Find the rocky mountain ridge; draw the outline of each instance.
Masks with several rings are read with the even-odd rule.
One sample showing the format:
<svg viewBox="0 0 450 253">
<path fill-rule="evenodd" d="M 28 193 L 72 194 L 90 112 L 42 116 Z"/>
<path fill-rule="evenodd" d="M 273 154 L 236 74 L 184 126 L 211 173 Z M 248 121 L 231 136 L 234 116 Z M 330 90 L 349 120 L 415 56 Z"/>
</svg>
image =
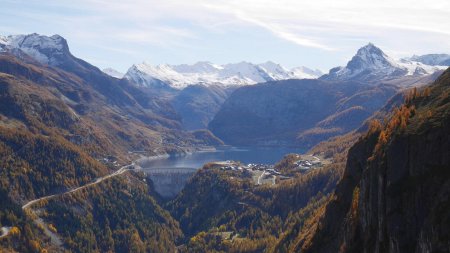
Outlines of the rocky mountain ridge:
<svg viewBox="0 0 450 253">
<path fill-rule="evenodd" d="M 300 67 L 289 70 L 278 64 L 269 61 L 261 64 L 255 64 L 247 62 L 219 65 L 208 62 L 198 62 L 194 64 L 171 65 L 165 64 L 154 66 L 146 62 L 134 65 L 126 72 L 125 77 L 143 87 L 161 87 L 161 81 L 167 84 L 167 88 L 182 89 L 190 85 L 199 85 L 233 86 L 252 85 L 269 81 L 291 79 L 318 78 L 322 73 L 318 70 L 314 70 L 304 67 Z"/>
</svg>

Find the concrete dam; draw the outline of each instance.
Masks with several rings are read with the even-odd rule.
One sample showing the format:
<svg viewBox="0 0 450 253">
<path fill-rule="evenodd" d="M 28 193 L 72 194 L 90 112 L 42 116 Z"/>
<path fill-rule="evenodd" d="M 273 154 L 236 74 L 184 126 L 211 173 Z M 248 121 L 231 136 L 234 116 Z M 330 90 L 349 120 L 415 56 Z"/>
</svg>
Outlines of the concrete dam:
<svg viewBox="0 0 450 253">
<path fill-rule="evenodd" d="M 164 198 L 173 198 L 183 189 L 186 184 L 188 179 L 197 171 L 197 169 L 189 168 L 146 168 L 142 170 L 146 173 L 148 179 L 152 181 L 155 191 L 159 194 Z"/>
<path fill-rule="evenodd" d="M 170 159 L 167 157 L 143 157 L 135 161 L 135 167 L 145 173 L 148 180 L 151 180 L 154 190 L 162 197 L 168 199 L 174 198 L 184 187 L 189 179 L 198 169 L 202 167 L 203 163 L 199 164 L 193 163 L 184 163 L 186 164 L 176 163 L 177 159 Z"/>
</svg>

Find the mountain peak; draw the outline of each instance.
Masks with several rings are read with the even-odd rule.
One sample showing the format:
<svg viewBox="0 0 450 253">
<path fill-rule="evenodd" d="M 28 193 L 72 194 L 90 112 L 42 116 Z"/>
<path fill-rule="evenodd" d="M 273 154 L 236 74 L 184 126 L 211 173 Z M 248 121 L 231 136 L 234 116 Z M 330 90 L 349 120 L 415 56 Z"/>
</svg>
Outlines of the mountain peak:
<svg viewBox="0 0 450 253">
<path fill-rule="evenodd" d="M 322 76 L 321 79 L 330 80 L 350 80 L 375 81 L 383 79 L 396 78 L 409 75 L 426 75 L 431 74 L 441 69 L 441 68 L 431 66 L 413 61 L 405 60 L 396 60 L 388 56 L 379 48 L 372 43 L 368 43 L 368 44 L 360 48 L 357 52 L 347 64 L 345 67 L 333 68 L 330 70 L 329 74 Z"/>
<path fill-rule="evenodd" d="M 363 48 L 375 48 L 380 49 L 373 44 L 375 43 L 370 42 L 369 43 L 362 47 Z"/>
<path fill-rule="evenodd" d="M 379 67 L 381 65 L 391 65 L 390 61 L 389 63 L 389 58 L 380 48 L 376 47 L 373 43 L 369 43 L 363 47 L 358 50 L 356 54 L 353 58 L 352 60 L 359 57 L 359 59 L 375 67 Z"/>
<path fill-rule="evenodd" d="M 24 35 L 10 35 L 6 37 L 0 37 L 0 46 L 2 46 L 3 51 L 10 51 L 14 49 L 19 49 L 23 52 L 30 56 L 37 61 L 43 64 L 54 65 L 59 65 L 61 58 L 68 54 L 70 54 L 68 45 L 66 40 L 61 36 L 56 34 L 52 36 L 48 36 L 42 35 L 35 33 Z"/>
<path fill-rule="evenodd" d="M 345 71 L 352 76 L 355 76 L 368 71 L 372 71 L 387 70 L 384 72 L 394 72 L 393 68 L 397 67 L 396 66 L 395 61 L 387 56 L 382 50 L 371 43 L 359 49 L 356 54 L 347 64 L 343 71 Z"/>
<path fill-rule="evenodd" d="M 383 51 L 378 47 L 373 44 L 374 43 L 369 42 L 368 44 L 364 46 L 359 49 L 358 50 L 356 55 L 367 54 L 381 55 L 385 55 Z"/>
</svg>

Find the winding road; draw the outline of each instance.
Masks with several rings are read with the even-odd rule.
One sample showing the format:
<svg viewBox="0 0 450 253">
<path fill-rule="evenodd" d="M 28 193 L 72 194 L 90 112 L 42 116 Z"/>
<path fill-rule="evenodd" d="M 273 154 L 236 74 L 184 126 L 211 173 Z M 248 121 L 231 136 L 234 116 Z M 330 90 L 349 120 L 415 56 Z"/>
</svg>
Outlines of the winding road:
<svg viewBox="0 0 450 253">
<path fill-rule="evenodd" d="M 116 171 L 112 173 L 102 177 L 98 178 L 93 182 L 83 185 L 73 189 L 68 190 L 64 192 L 57 194 L 50 195 L 35 199 L 28 202 L 22 206 L 22 210 L 26 210 L 30 208 L 34 204 L 44 200 L 48 200 L 53 198 L 67 194 L 75 193 L 76 192 L 86 188 L 97 184 L 103 181 L 112 177 L 120 175 L 127 171 L 134 170 L 137 168 L 133 168 L 137 165 L 134 162 L 130 164 L 122 167 Z M 0 228 L 1 233 L 0 238 L 2 238 L 8 236 L 10 232 L 11 228 L 12 227 L 6 227 L 6 226 Z M 132 167 L 132 169 L 128 168 Z"/>
<path fill-rule="evenodd" d="M 124 173 L 125 172 L 134 169 L 126 169 L 135 165 L 134 162 L 132 164 L 121 167 L 120 169 L 111 174 L 98 178 L 93 182 L 84 185 L 61 193 L 42 197 L 34 200 L 32 200 L 23 205 L 22 208 L 24 210 L 28 208 L 34 204 L 41 201 L 50 199 L 67 194 L 76 192 L 88 187 L 95 185 L 107 179 Z"/>
</svg>

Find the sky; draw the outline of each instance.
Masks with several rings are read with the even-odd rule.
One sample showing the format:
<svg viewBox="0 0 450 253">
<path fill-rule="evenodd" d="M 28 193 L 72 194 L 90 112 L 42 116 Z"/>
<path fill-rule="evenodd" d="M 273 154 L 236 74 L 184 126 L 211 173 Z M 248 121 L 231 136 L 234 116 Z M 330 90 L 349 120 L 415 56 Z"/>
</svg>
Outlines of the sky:
<svg viewBox="0 0 450 253">
<path fill-rule="evenodd" d="M 450 0 L 308 0 L 127 0 L 0 0 L 0 35 L 39 33 L 45 35 L 59 34 L 67 39 L 72 54 L 102 68 L 111 67 L 124 72 L 133 64 L 145 61 L 151 64 L 188 64 L 200 61 L 208 61 L 219 64 L 232 63 L 244 61 L 259 63 L 273 61 L 286 67 L 305 66 L 326 71 L 335 66 L 345 65 L 359 48 L 371 42 L 394 58 L 431 53 L 450 53 Z"/>
</svg>

